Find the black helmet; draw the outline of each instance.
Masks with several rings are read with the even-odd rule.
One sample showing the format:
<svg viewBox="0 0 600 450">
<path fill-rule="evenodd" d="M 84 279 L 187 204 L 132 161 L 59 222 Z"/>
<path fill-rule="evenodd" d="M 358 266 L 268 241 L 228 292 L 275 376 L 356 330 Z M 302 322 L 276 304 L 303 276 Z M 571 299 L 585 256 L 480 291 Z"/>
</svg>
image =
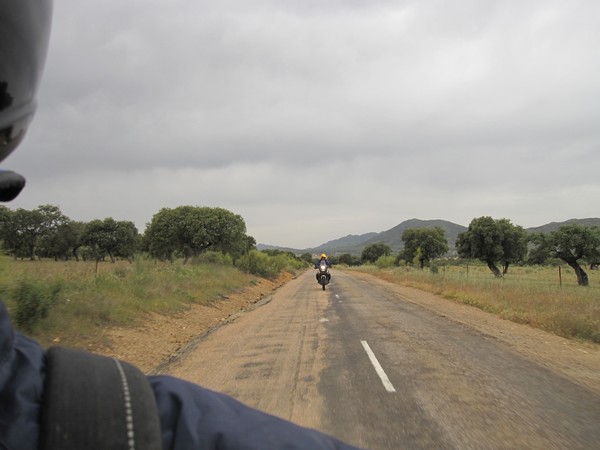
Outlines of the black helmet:
<svg viewBox="0 0 600 450">
<path fill-rule="evenodd" d="M 0 162 L 10 154 L 18 145 L 23 138 L 35 111 L 37 90 L 46 58 L 52 11 L 52 0 L 0 0 Z M 9 201 L 18 194 L 24 185 L 24 178 L 12 172 L 0 171 L 0 201 Z"/>
</svg>

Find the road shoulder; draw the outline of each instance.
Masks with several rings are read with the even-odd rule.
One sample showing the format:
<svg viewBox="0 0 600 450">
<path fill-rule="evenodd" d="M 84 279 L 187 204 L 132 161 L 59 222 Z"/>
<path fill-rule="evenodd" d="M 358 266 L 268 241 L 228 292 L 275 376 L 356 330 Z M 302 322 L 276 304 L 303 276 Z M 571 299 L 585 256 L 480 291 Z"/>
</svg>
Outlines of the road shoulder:
<svg viewBox="0 0 600 450">
<path fill-rule="evenodd" d="M 117 358 L 132 363 L 146 373 L 154 373 L 157 369 L 174 360 L 192 342 L 232 320 L 240 313 L 253 309 L 268 298 L 272 293 L 295 277 L 292 273 L 285 273 L 273 280 L 258 278 L 256 283 L 237 293 L 228 295 L 210 305 L 192 304 L 185 312 L 173 315 L 149 314 L 145 317 L 141 325 L 136 327 L 116 327 L 106 330 L 108 347 L 87 349 L 97 353 Z"/>
<path fill-rule="evenodd" d="M 437 295 L 416 289 L 399 285 L 364 273 L 352 271 L 352 275 L 386 287 L 404 300 L 416 304 L 450 320 L 460 323 L 471 328 L 484 335 L 501 341 L 517 352 L 538 362 L 551 370 L 563 374 L 578 383 L 600 393 L 600 345 L 596 344 L 574 341 L 527 326 L 506 320 L 472 306 L 457 303 Z"/>
</svg>

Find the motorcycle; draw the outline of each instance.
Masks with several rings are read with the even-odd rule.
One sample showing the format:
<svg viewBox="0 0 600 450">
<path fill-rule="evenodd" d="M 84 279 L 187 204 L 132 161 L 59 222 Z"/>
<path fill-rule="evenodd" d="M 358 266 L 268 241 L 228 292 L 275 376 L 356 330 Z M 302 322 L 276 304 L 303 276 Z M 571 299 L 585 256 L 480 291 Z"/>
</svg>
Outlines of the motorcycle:
<svg viewBox="0 0 600 450">
<path fill-rule="evenodd" d="M 326 290 L 326 286 L 329 282 L 331 277 L 327 263 L 324 261 L 320 261 L 318 265 L 315 265 L 315 268 L 318 269 L 317 276 L 317 282 L 322 286 L 322 290 Z"/>
</svg>

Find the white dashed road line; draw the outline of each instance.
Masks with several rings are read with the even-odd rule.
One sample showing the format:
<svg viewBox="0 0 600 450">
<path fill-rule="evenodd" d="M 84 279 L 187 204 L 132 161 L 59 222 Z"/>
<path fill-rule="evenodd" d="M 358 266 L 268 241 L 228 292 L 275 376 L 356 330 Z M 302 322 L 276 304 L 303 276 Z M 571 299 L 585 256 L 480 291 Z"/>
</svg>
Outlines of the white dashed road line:
<svg viewBox="0 0 600 450">
<path fill-rule="evenodd" d="M 396 392 L 396 391 L 374 354 L 366 341 L 361 341 L 361 345 L 362 344 L 370 360 L 381 380 L 385 388 L 389 392 Z"/>
</svg>

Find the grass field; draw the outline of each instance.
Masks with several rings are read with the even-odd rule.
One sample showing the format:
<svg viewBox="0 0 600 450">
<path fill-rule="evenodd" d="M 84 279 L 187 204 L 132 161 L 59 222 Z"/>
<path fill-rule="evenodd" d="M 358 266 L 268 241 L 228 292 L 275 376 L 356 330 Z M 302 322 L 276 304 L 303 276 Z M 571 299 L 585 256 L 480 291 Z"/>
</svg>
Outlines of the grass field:
<svg viewBox="0 0 600 450">
<path fill-rule="evenodd" d="M 568 338 L 600 343 L 600 273 L 596 271 L 587 271 L 590 283 L 587 287 L 578 286 L 572 269 L 563 267 L 511 267 L 506 275 L 501 279 L 494 278 L 486 266 L 478 265 L 440 266 L 436 274 L 427 270 L 417 270 L 410 267 L 379 269 L 374 266 L 364 266 L 357 269 L 396 283 L 428 291 L 460 303 L 471 305 L 500 316 L 505 319 L 526 324 Z"/>
<path fill-rule="evenodd" d="M 219 299 L 256 281 L 257 277 L 240 271 L 232 266 L 209 264 L 191 264 L 183 265 L 179 262 L 171 263 L 140 259 L 132 263 L 124 261 L 101 263 L 97 274 L 94 262 L 19 261 L 0 257 L 0 294 L 18 328 L 44 345 L 49 345 L 53 336 L 61 335 L 63 344 L 84 342 L 94 340 L 102 327 L 135 325 L 145 313 L 154 312 L 168 314 L 185 310 L 190 303 L 209 303 Z"/>
</svg>

